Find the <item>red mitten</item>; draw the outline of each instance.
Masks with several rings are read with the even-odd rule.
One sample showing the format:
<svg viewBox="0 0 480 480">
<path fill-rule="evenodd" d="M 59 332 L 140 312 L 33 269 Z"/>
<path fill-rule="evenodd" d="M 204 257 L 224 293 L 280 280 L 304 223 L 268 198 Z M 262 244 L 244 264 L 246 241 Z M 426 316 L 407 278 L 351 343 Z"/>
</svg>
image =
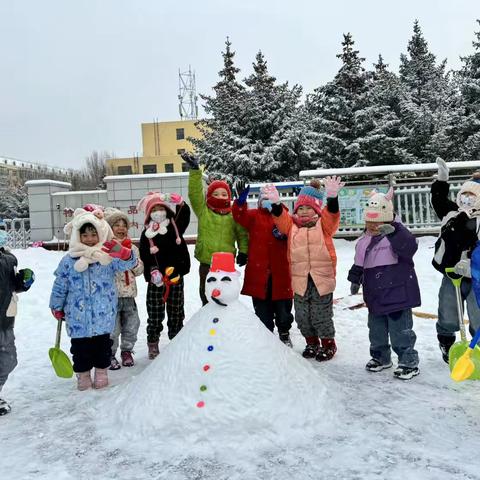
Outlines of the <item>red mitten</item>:
<svg viewBox="0 0 480 480">
<path fill-rule="evenodd" d="M 59 320 L 64 319 L 65 315 L 63 311 L 59 310 L 56 310 L 52 309 L 51 312 L 55 319 Z"/>
<path fill-rule="evenodd" d="M 101 250 L 106 253 L 110 256 L 114 258 L 119 258 L 123 260 L 128 260 L 131 255 L 131 249 L 124 247 L 118 242 L 114 240 L 104 242 L 103 246 Z"/>
</svg>

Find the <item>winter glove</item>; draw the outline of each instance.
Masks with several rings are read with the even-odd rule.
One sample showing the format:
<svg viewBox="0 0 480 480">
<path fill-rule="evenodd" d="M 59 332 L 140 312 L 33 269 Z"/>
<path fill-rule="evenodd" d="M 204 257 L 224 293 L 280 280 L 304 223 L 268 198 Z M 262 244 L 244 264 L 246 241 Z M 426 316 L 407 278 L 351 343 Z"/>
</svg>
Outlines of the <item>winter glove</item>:
<svg viewBox="0 0 480 480">
<path fill-rule="evenodd" d="M 128 260 L 131 256 L 131 250 L 123 246 L 115 240 L 114 240 L 104 242 L 103 246 L 101 250 L 106 253 L 110 256 L 114 258 L 119 258 L 122 260 Z"/>
<path fill-rule="evenodd" d="M 174 193 L 169 193 L 165 194 L 165 201 L 166 201 L 174 205 L 179 205 L 183 202 L 183 198 L 180 194 Z"/>
<path fill-rule="evenodd" d="M 468 259 L 462 259 L 455 265 L 454 270 L 454 272 L 459 275 L 463 277 L 471 278 L 471 261 Z"/>
<path fill-rule="evenodd" d="M 198 160 L 195 156 L 188 152 L 182 152 L 181 157 L 185 162 L 188 168 L 194 170 L 198 170 L 199 168 L 199 164 Z"/>
<path fill-rule="evenodd" d="M 443 159 L 439 157 L 437 157 L 436 162 L 438 167 L 437 180 L 446 182 L 449 178 L 449 171 L 448 167 Z"/>
<path fill-rule="evenodd" d="M 236 202 L 238 206 L 243 206 L 246 202 L 250 189 L 250 185 L 247 185 L 246 187 L 239 191 Z"/>
<path fill-rule="evenodd" d="M 395 227 L 391 224 L 382 224 L 378 226 L 378 231 L 380 235 L 389 235 L 395 232 Z"/>
<path fill-rule="evenodd" d="M 161 287 L 163 284 L 163 277 L 159 270 L 157 269 L 153 269 L 151 272 L 150 279 L 151 277 L 151 283 L 158 287 Z"/>
<path fill-rule="evenodd" d="M 59 320 L 63 320 L 65 316 L 64 312 L 60 310 L 56 310 L 52 309 L 51 312 L 55 319 Z"/>
<path fill-rule="evenodd" d="M 248 256 L 246 253 L 240 252 L 237 255 L 236 262 L 238 266 L 244 266 L 246 265 L 248 260 Z"/>
<path fill-rule="evenodd" d="M 35 276 L 33 271 L 31 269 L 27 268 L 19 270 L 18 274 L 19 278 L 24 290 L 27 291 L 31 286 L 35 280 Z"/>
<path fill-rule="evenodd" d="M 268 201 L 272 204 L 276 204 L 280 203 L 280 200 L 279 193 L 276 187 L 272 184 L 269 184 L 264 187 L 263 192 L 262 198 L 263 198 Z"/>
<path fill-rule="evenodd" d="M 339 176 L 334 176 L 332 177 L 328 176 L 324 179 L 323 183 L 325 188 L 327 198 L 333 198 L 337 197 L 338 193 L 345 185 L 345 183 L 341 181 L 341 177 Z"/>
<path fill-rule="evenodd" d="M 351 283 L 350 291 L 351 295 L 354 295 L 358 294 L 360 288 L 360 284 L 356 283 Z"/>
</svg>

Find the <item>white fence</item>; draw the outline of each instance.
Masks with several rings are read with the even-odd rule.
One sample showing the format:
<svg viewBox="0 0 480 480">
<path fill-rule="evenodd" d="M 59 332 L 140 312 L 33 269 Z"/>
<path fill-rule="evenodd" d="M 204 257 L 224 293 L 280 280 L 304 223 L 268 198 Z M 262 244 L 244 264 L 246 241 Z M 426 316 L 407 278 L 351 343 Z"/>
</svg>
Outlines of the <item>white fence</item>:
<svg viewBox="0 0 480 480">
<path fill-rule="evenodd" d="M 7 240 L 6 245 L 11 248 L 26 248 L 29 246 L 31 239 L 30 221 L 27 217 L 22 219 L 4 219 L 5 228 L 7 235 Z"/>
</svg>

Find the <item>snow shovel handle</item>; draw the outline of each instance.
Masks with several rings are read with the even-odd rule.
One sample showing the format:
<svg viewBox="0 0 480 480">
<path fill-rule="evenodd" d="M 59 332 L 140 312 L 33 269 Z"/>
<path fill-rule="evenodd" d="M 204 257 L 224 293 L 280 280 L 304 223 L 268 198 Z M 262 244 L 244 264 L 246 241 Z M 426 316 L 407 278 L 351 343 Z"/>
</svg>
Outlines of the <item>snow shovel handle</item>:
<svg viewBox="0 0 480 480">
<path fill-rule="evenodd" d="M 464 276 L 459 276 L 459 278 L 453 278 L 448 274 L 455 273 L 455 269 L 452 267 L 447 267 L 445 271 L 446 276 L 451 280 L 454 286 L 456 295 L 457 310 L 459 326 L 460 330 L 460 334 L 462 342 L 466 342 L 466 334 L 464 320 L 463 315 L 463 302 L 461 296 L 461 283 Z"/>
<path fill-rule="evenodd" d="M 61 319 L 58 319 L 56 335 L 55 348 L 58 349 L 60 348 L 60 343 L 62 328 L 62 323 L 64 319 L 63 318 L 59 318 Z"/>
<path fill-rule="evenodd" d="M 473 350 L 477 344 L 480 340 L 480 328 L 479 328 L 472 339 L 469 345 L 469 348 Z"/>
</svg>

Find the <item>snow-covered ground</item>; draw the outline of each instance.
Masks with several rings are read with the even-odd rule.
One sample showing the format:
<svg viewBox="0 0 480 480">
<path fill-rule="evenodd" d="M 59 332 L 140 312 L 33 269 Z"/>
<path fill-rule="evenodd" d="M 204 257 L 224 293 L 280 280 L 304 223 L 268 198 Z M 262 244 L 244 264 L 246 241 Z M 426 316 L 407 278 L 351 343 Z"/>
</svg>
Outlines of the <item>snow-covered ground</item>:
<svg viewBox="0 0 480 480">
<path fill-rule="evenodd" d="M 392 379 L 392 369 L 374 375 L 363 370 L 369 357 L 366 309 L 352 310 L 344 309 L 353 300 L 349 297 L 339 302 L 335 310 L 338 352 L 333 360 L 324 364 L 310 361 L 330 393 L 319 397 L 318 409 L 335 413 L 334 425 L 326 431 L 322 428 L 306 429 L 303 441 L 288 440 L 284 446 L 258 449 L 248 436 L 217 446 L 185 443 L 183 455 L 172 458 L 167 449 L 157 449 L 153 438 L 136 439 L 134 446 L 118 431 L 119 442 L 108 440 L 96 429 L 95 418 L 115 405 L 105 400 L 121 394 L 132 377 L 137 376 L 151 363 L 146 356 L 145 320 L 145 283 L 140 279 L 139 307 L 142 323 L 136 354 L 136 367 L 110 372 L 111 388 L 100 391 L 77 392 L 74 381 L 57 378 L 50 365 L 48 350 L 54 343 L 55 323 L 48 310 L 48 301 L 55 268 L 63 254 L 39 249 L 15 251 L 21 265 L 35 269 L 37 280 L 29 293 L 22 294 L 16 328 L 19 363 L 1 394 L 12 404 L 12 413 L 0 419 L 0 480 L 53 479 L 166 479 L 170 480 L 191 479 L 317 479 L 480 479 L 478 464 L 480 393 L 480 382 L 453 383 L 437 347 L 434 320 L 415 317 L 421 375 L 407 382 Z M 430 265 L 434 238 L 420 238 L 420 247 L 415 259 L 424 303 L 417 311 L 435 313 L 440 276 Z M 341 239 L 336 243 L 339 260 L 335 298 L 347 296 L 349 291 L 346 275 L 353 259 L 353 243 Z M 186 312 L 188 320 L 199 308 L 197 264 L 192 257 L 192 271 L 186 280 Z M 304 345 L 298 330 L 293 328 L 294 350 L 300 355 Z M 135 409 L 137 398 L 132 396 L 125 407 Z M 65 335 L 61 344 L 64 351 L 69 351 L 69 340 Z M 233 434 L 243 427 L 233 422 L 230 427 Z M 242 298 L 243 302 L 250 307 L 250 299 Z M 162 398 L 158 398 L 158 408 L 162 409 Z M 161 342 L 164 346 L 168 341 L 165 334 Z"/>
</svg>

